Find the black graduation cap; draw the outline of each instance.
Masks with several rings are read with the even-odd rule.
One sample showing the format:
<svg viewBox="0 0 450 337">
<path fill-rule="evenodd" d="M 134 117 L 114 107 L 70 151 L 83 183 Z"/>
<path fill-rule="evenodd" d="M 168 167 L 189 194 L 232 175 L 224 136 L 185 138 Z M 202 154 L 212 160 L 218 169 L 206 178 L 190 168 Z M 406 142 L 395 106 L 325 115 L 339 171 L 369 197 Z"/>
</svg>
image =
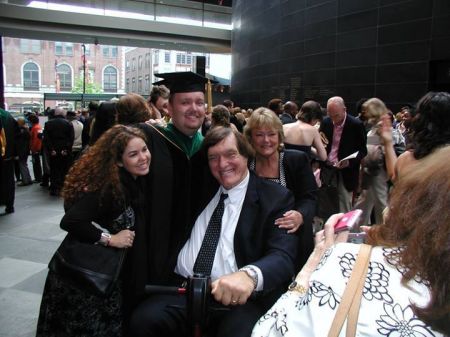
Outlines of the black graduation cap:
<svg viewBox="0 0 450 337">
<path fill-rule="evenodd" d="M 205 85 L 208 81 L 208 78 L 205 77 L 193 72 L 189 71 L 190 72 L 173 72 L 169 73 L 153 74 L 157 77 L 163 78 L 164 79 L 152 84 L 155 85 L 163 85 L 167 86 L 170 90 L 171 94 L 183 92 L 195 92 L 199 91 L 201 92 L 205 92 Z M 215 82 L 214 80 L 210 82 Z"/>
</svg>

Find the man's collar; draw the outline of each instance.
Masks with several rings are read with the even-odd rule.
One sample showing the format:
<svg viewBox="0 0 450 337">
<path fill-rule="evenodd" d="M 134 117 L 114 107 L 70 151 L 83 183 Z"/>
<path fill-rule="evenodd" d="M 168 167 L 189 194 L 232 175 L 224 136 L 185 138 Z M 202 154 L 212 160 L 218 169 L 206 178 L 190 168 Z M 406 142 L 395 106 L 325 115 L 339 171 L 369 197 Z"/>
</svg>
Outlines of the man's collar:
<svg viewBox="0 0 450 337">
<path fill-rule="evenodd" d="M 338 127 L 342 127 L 345 123 L 347 117 L 347 113 L 345 112 L 344 118 L 342 122 L 340 123 L 334 123 L 334 121 L 331 122 L 333 122 L 333 126 Z"/>
<path fill-rule="evenodd" d="M 228 194 L 230 202 L 230 203 L 234 203 L 235 200 L 241 200 L 239 199 L 238 199 L 242 192 L 245 193 L 247 189 L 250 177 L 250 174 L 248 168 L 246 174 L 244 178 L 239 184 L 228 190 L 227 190 L 222 186 L 220 187 L 219 192 Z"/>
</svg>

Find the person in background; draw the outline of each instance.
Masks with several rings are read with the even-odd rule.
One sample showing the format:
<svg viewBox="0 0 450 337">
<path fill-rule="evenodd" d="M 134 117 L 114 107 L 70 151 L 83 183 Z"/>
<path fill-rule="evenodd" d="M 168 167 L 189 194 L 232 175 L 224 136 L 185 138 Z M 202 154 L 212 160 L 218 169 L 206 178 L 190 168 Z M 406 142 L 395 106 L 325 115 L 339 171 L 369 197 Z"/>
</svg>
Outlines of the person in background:
<svg viewBox="0 0 450 337">
<path fill-rule="evenodd" d="M 356 336 L 409 336 L 444 337 L 450 333 L 450 293 L 448 289 L 448 276 L 450 272 L 450 201 L 450 166 L 448 162 L 450 147 L 446 146 L 421 159 L 420 163 L 403 175 L 396 184 L 391 195 L 388 213 L 384 224 L 375 226 L 368 231 L 366 242 L 373 246 L 363 290 L 356 328 Z M 260 318 L 253 331 L 252 337 L 306 337 L 327 335 L 353 268 L 360 244 L 346 243 L 347 231 L 334 235 L 334 224 L 344 216 L 340 214 L 331 217 L 325 225 L 325 230 L 316 234 L 316 245 L 314 251 L 290 288 L 267 313 Z M 346 335 L 343 328 L 340 336 Z"/>
<path fill-rule="evenodd" d="M 73 282 L 63 278 L 55 272 L 49 271 L 45 284 L 37 327 L 37 337 L 85 336 L 107 337 L 114 336 L 118 337 L 127 336 L 127 327 L 128 317 L 136 299 L 143 291 L 145 280 L 141 248 L 145 243 L 144 229 L 146 224 L 144 210 L 147 206 L 143 198 L 144 191 L 142 177 L 148 174 L 151 159 L 151 155 L 146 145 L 143 133 L 137 129 L 121 125 L 117 125 L 108 130 L 91 146 L 82 155 L 70 169 L 62 193 L 64 200 L 65 214 L 61 221 L 61 228 L 85 243 L 102 244 L 113 249 L 128 249 L 117 286 L 108 297 L 102 297 L 87 291 Z M 124 217 L 129 220 L 123 222 Z"/>
<path fill-rule="evenodd" d="M 43 141 L 49 154 L 50 174 L 50 195 L 55 196 L 59 196 L 60 191 L 63 186 L 65 176 L 67 173 L 71 163 L 71 154 L 74 137 L 74 130 L 71 123 L 66 118 L 66 111 L 60 107 L 55 108 L 55 114 L 54 118 L 46 122 L 44 129 L 44 137 Z"/>
<path fill-rule="evenodd" d="M 296 117 L 298 113 L 298 106 L 295 102 L 289 101 L 284 104 L 283 108 L 283 112 L 279 115 L 279 117 L 283 125 L 286 124 L 293 123 L 296 121 Z"/>
<path fill-rule="evenodd" d="M 151 119 L 159 119 L 163 118 L 166 123 L 168 123 L 170 119 L 168 115 L 168 109 L 167 109 L 170 92 L 166 86 L 162 85 L 154 85 L 151 90 L 148 102 L 151 110 Z"/>
<path fill-rule="evenodd" d="M 41 161 L 40 156 L 41 158 L 42 144 L 42 128 L 39 122 L 39 117 L 34 114 L 29 117 L 32 126 L 30 132 L 31 139 L 30 140 L 30 149 L 32 158 L 32 162 L 34 178 L 34 183 L 40 183 L 42 180 L 42 168 Z"/>
<path fill-rule="evenodd" d="M 283 103 L 281 99 L 277 98 L 272 98 L 267 104 L 267 108 L 268 108 L 274 112 L 277 116 L 280 116 L 282 114 L 283 110 Z"/>
<path fill-rule="evenodd" d="M 42 143 L 42 164 L 43 172 L 42 181 L 40 184 L 41 187 L 49 188 L 50 176 L 50 155 L 46 144 L 43 140 Z M 49 113 L 45 116 L 48 116 L 48 121 L 52 120 L 54 118 L 55 114 L 55 109 L 51 109 L 47 112 Z M 44 136 L 44 132 L 43 131 L 41 135 L 40 134 L 42 141 Z M 46 123 L 45 125 L 44 123 L 44 129 L 45 127 Z"/>
<path fill-rule="evenodd" d="M 224 100 L 223 103 L 223 105 L 227 107 L 230 113 L 230 122 L 235 125 L 239 132 L 242 133 L 243 131 L 243 126 L 240 122 L 235 115 L 234 110 L 235 106 L 233 101 L 229 100 Z"/>
<path fill-rule="evenodd" d="M 450 93 L 444 92 L 429 92 L 418 101 L 415 116 L 410 125 L 409 137 L 410 143 L 407 142 L 407 151 L 400 155 L 396 163 L 394 180 L 400 177 L 411 167 L 414 167 L 414 163 L 430 154 L 439 147 L 450 144 Z"/>
<path fill-rule="evenodd" d="M 74 131 L 74 139 L 72 147 L 72 159 L 73 161 L 77 160 L 82 150 L 82 134 L 84 126 L 83 125 L 78 119 L 76 115 L 75 111 L 68 111 L 67 114 L 67 120 L 72 124 Z"/>
<path fill-rule="evenodd" d="M 235 125 L 230 123 L 230 113 L 228 109 L 223 105 L 217 105 L 213 107 L 213 108 L 211 116 L 211 125 L 209 129 L 210 130 L 215 127 L 220 126 L 227 127 L 231 127 L 237 131 L 237 129 Z"/>
<path fill-rule="evenodd" d="M 317 196 L 316 195 L 317 187 L 308 157 L 304 152 L 293 150 L 285 150 L 282 145 L 283 141 L 283 126 L 280 120 L 270 109 L 262 107 L 254 111 L 249 119 L 244 131 L 245 136 L 255 151 L 255 159 L 249 162 L 249 166 L 258 176 L 282 185 L 291 191 L 295 198 L 295 206 L 285 213 L 280 218 L 276 219 L 275 224 L 289 233 L 297 233 L 299 240 L 298 255 L 296 261 L 296 269 L 301 268 L 313 249 L 313 235 L 312 220 L 315 212 Z"/>
<path fill-rule="evenodd" d="M 90 127 L 89 145 L 93 145 L 101 136 L 102 134 L 116 124 L 116 102 L 102 102 L 98 108 L 95 115 L 92 120 Z"/>
<path fill-rule="evenodd" d="M 388 200 L 388 181 L 392 181 L 395 173 L 395 163 L 396 157 L 395 148 L 405 147 L 404 139 L 398 130 L 393 130 L 388 110 L 383 101 L 377 98 L 370 98 L 363 103 L 361 113 L 366 123 L 370 128 L 367 134 L 367 148 L 368 154 L 361 162 L 362 172 L 361 187 L 362 191 L 354 207 L 363 210 L 363 214 L 361 218 L 360 225 L 368 226 L 372 210 L 374 211 L 376 225 L 382 223 L 383 217 L 383 212 L 386 207 Z M 381 134 L 385 132 L 389 134 Z"/>
<path fill-rule="evenodd" d="M 0 108 L 0 134 L 1 138 L 0 157 L 0 205 L 6 205 L 4 214 L 9 214 L 14 212 L 15 191 L 14 170 L 15 143 L 19 130 L 16 120 L 12 117 L 10 113 Z"/>
<path fill-rule="evenodd" d="M 121 97 L 117 103 L 116 107 L 117 113 L 117 123 L 125 125 L 129 125 L 139 123 L 144 123 L 148 121 L 151 117 L 151 111 L 147 103 L 143 97 L 137 94 L 133 93 L 129 93 Z"/>
<path fill-rule="evenodd" d="M 407 139 L 410 126 L 411 126 L 412 119 L 415 114 L 414 107 L 411 105 L 405 105 L 400 109 L 401 115 L 401 121 L 398 123 L 396 128 L 400 131 L 403 136 Z"/>
<path fill-rule="evenodd" d="M 312 159 L 316 158 L 321 161 L 325 161 L 327 157 L 326 151 L 317 128 L 313 126 L 319 121 L 320 121 L 322 116 L 320 104 L 314 101 L 308 101 L 303 104 L 297 117 L 297 121 L 283 126 L 283 130 L 285 138 L 284 143 L 286 149 L 291 149 L 303 151 Z"/>
<path fill-rule="evenodd" d="M 367 152 L 366 144 L 367 142 L 365 129 L 363 123 L 347 113 L 344 101 L 341 97 L 336 96 L 330 98 L 327 103 L 327 109 L 328 117 L 324 118 L 320 126 L 319 132 L 326 144 L 327 156 L 327 163 L 320 170 L 330 170 L 335 177 L 336 177 L 340 212 L 348 212 L 352 207 L 352 197 L 353 191 L 357 190 L 359 182 L 359 171 L 361 159 L 366 156 Z M 356 158 L 344 160 L 343 159 L 357 152 Z"/>
<path fill-rule="evenodd" d="M 93 121 L 99 108 L 99 103 L 95 101 L 90 101 L 88 107 L 88 114 L 89 116 L 84 120 L 83 124 L 82 141 L 82 145 L 83 149 L 90 144 L 91 144 L 90 137 L 92 133 L 91 129 Z"/>
<path fill-rule="evenodd" d="M 30 132 L 24 118 L 20 117 L 16 120 L 19 127 L 19 133 L 16 140 L 16 154 L 18 159 L 18 163 L 20 171 L 21 181 L 17 186 L 27 186 L 32 184 L 32 180 L 30 174 L 28 166 L 28 157 L 30 153 Z"/>
</svg>

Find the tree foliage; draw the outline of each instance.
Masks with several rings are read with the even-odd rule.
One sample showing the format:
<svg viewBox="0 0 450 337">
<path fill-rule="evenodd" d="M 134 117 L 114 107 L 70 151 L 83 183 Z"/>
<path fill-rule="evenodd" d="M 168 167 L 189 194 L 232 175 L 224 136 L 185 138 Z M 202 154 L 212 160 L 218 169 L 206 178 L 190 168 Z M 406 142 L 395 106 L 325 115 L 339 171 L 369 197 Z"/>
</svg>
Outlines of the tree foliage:
<svg viewBox="0 0 450 337">
<path fill-rule="evenodd" d="M 102 89 L 101 85 L 98 84 L 93 82 L 87 81 L 86 80 L 85 89 L 85 93 L 88 94 L 98 94 L 103 93 L 103 89 Z M 74 85 L 73 90 L 72 88 L 72 93 L 83 93 L 83 78 L 81 77 L 77 77 L 79 78 L 75 78 Z"/>
</svg>

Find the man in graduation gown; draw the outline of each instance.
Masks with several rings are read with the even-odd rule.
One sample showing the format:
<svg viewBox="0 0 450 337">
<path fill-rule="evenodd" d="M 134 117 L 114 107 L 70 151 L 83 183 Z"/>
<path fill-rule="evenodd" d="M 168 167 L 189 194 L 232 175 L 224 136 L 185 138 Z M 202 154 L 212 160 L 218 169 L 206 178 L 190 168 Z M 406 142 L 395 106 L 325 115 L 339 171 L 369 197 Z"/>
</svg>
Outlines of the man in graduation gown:
<svg viewBox="0 0 450 337">
<path fill-rule="evenodd" d="M 153 84 L 159 85 L 163 84 L 170 89 L 170 95 L 168 109 L 171 120 L 166 127 L 159 127 L 145 124 L 140 126 L 146 134 L 149 148 L 152 154 L 152 162 L 148 180 L 147 190 L 149 194 L 147 219 L 148 261 L 149 265 L 148 282 L 154 284 L 164 284 L 172 272 L 176 262 L 176 255 L 188 231 L 187 224 L 191 216 L 192 191 L 203 184 L 202 172 L 207 170 L 207 165 L 203 158 L 198 153 L 204 137 L 198 131 L 202 124 L 205 117 L 205 88 L 206 78 L 193 72 L 179 72 L 177 73 L 154 74 L 164 79 Z"/>
</svg>

